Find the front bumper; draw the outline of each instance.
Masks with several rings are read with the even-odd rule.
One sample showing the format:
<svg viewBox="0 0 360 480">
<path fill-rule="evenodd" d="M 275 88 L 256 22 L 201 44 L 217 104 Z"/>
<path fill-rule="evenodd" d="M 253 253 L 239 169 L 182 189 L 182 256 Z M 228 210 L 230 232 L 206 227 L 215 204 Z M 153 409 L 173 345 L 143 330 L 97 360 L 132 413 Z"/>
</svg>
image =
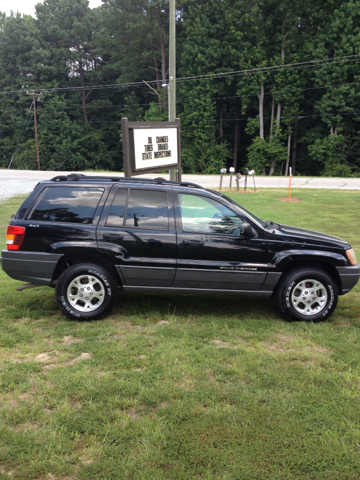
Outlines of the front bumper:
<svg viewBox="0 0 360 480">
<path fill-rule="evenodd" d="M 55 268 L 59 260 L 64 254 L 53 254 L 47 253 L 14 251 L 2 250 L 0 259 L 2 268 L 7 275 L 14 279 L 35 284 L 50 286 Z"/>
<path fill-rule="evenodd" d="M 358 283 L 360 276 L 360 264 L 357 264 L 353 266 L 340 267 L 336 267 L 339 275 L 341 284 L 340 293 L 342 295 L 347 293 Z"/>
</svg>

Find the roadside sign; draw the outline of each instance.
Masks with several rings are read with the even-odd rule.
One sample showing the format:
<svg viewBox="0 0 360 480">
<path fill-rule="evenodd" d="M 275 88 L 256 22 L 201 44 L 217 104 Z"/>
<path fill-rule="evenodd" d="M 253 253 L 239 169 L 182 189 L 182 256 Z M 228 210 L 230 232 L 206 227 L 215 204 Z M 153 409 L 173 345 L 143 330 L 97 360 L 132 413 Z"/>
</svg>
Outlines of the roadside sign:
<svg viewBox="0 0 360 480">
<path fill-rule="evenodd" d="M 122 133 L 124 156 L 124 162 L 125 176 L 130 177 L 146 173 L 163 171 L 170 169 L 178 169 L 179 173 L 179 180 L 181 180 L 181 164 L 180 141 L 180 120 L 176 118 L 174 122 L 129 122 L 126 118 L 122 118 Z"/>
</svg>

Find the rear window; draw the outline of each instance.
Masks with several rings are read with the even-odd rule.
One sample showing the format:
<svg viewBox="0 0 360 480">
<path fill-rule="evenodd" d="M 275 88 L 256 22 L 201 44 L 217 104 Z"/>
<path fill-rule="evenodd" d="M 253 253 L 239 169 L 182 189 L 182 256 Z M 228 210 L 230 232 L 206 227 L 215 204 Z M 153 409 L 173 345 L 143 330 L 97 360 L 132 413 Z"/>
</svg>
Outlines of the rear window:
<svg viewBox="0 0 360 480">
<path fill-rule="evenodd" d="M 100 188 L 67 187 L 56 187 L 46 188 L 40 198 L 36 203 L 29 215 L 28 219 L 39 221 L 78 223 L 88 224 L 92 223 L 93 218 L 101 197 L 103 193 L 104 189 Z"/>
</svg>

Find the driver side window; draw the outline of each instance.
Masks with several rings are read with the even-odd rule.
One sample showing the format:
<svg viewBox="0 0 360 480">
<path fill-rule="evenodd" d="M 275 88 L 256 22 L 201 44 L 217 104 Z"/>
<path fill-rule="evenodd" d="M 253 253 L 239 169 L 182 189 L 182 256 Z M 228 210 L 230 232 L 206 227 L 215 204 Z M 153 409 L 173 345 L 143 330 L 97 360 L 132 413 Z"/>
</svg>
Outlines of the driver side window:
<svg viewBox="0 0 360 480">
<path fill-rule="evenodd" d="M 238 235 L 243 221 L 241 218 L 221 203 L 209 198 L 196 195 L 186 194 L 179 194 L 179 199 L 182 223 L 182 228 L 184 232 L 204 233 L 210 233 L 234 235 Z"/>
</svg>

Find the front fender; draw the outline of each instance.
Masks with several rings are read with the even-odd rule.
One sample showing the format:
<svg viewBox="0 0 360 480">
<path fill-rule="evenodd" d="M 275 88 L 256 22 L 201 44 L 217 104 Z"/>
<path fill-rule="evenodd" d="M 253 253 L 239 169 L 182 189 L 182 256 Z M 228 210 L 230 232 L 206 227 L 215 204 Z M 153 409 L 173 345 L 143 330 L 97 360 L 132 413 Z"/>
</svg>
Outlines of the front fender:
<svg viewBox="0 0 360 480">
<path fill-rule="evenodd" d="M 286 267 L 295 262 L 298 263 L 308 263 L 306 262 L 315 263 L 326 263 L 335 267 L 340 267 L 348 265 L 348 262 L 344 255 L 339 253 L 322 251 L 320 250 L 302 250 L 290 249 L 276 253 L 269 265 L 270 268 L 276 271 L 284 271 Z"/>
</svg>

